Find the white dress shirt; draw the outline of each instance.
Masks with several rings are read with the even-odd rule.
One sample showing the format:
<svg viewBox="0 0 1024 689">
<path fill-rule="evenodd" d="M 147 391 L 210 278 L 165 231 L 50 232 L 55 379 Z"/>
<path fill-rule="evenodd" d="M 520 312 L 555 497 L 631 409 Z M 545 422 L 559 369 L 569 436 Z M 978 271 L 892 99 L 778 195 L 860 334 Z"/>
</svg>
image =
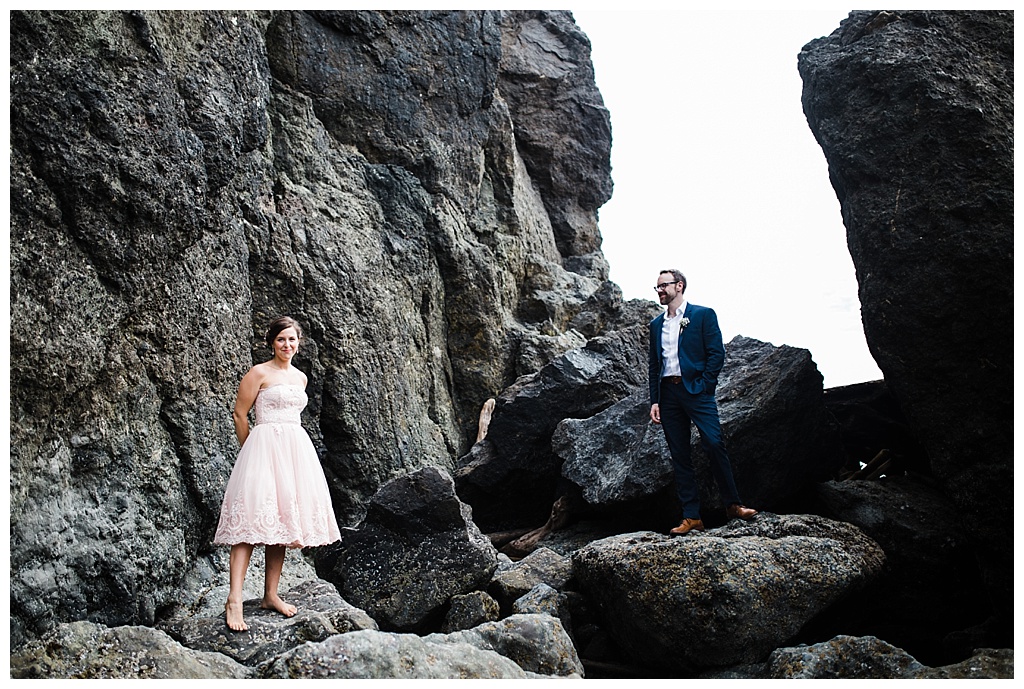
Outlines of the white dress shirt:
<svg viewBox="0 0 1024 689">
<path fill-rule="evenodd" d="M 666 312 L 663 322 L 662 331 L 662 354 L 663 360 L 662 377 L 681 375 L 678 353 L 678 346 L 681 322 L 688 302 L 684 299 L 677 310 L 675 316 L 670 318 Z"/>
</svg>

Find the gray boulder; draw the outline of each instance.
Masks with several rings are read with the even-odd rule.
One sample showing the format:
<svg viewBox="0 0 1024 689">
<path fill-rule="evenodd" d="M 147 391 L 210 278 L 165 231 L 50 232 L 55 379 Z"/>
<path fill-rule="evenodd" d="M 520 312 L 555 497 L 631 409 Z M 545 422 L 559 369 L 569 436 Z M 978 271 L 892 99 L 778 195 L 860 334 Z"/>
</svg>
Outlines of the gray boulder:
<svg viewBox="0 0 1024 689">
<path fill-rule="evenodd" d="M 30 642 L 11 655 L 11 679 L 243 679 L 251 676 L 250 669 L 219 653 L 198 651 L 185 647 L 163 632 L 149 627 L 129 626 L 110 628 L 92 622 L 80 621 L 60 625 L 40 639 Z"/>
<path fill-rule="evenodd" d="M 476 444 L 459 460 L 455 475 L 459 496 L 473 506 L 475 521 L 487 531 L 542 524 L 547 519 L 555 498 L 562 461 L 551 448 L 552 434 L 560 421 L 566 418 L 588 418 L 641 387 L 645 382 L 646 327 L 636 326 L 591 339 L 584 348 L 569 350 L 534 374 L 520 378 L 497 397 L 486 438 Z"/>
<path fill-rule="evenodd" d="M 453 596 L 450 600 L 450 607 L 441 628 L 441 633 L 448 633 L 465 629 L 469 629 L 486 622 L 495 621 L 500 618 L 500 607 L 497 601 L 487 593 L 483 591 L 472 591 L 467 593 Z"/>
<path fill-rule="evenodd" d="M 581 594 L 574 592 L 563 593 L 544 583 L 538 583 L 525 594 L 512 603 L 512 615 L 527 614 L 536 614 L 545 615 L 557 618 L 575 643 L 577 636 L 573 623 L 572 609 L 579 606 L 580 601 L 572 598 L 577 597 L 582 598 Z"/>
<path fill-rule="evenodd" d="M 230 547 L 218 547 L 194 561 L 192 567 L 179 583 L 176 599 L 177 603 L 162 610 L 157 619 L 157 624 L 197 617 L 223 617 L 225 605 L 230 587 L 229 561 L 230 557 Z M 286 592 L 317 578 L 309 550 L 297 549 L 287 549 L 279 583 L 279 591 Z M 262 598 L 264 590 L 265 566 L 265 549 L 258 545 L 253 551 L 243 587 L 243 600 Z"/>
<path fill-rule="evenodd" d="M 368 503 L 366 519 L 358 528 L 345 530 L 341 542 L 317 549 L 315 559 L 318 575 L 334 584 L 345 599 L 368 612 L 386 631 L 418 631 L 427 628 L 442 612 L 451 597 L 485 587 L 497 566 L 497 551 L 472 521 L 471 509 L 456 496 L 454 483 L 447 474 L 433 468 L 425 468 L 386 483 Z"/>
<path fill-rule="evenodd" d="M 244 616 L 249 629 L 240 633 L 228 630 L 223 614 L 215 617 L 195 617 L 163 623 L 158 626 L 183 645 L 195 650 L 217 652 L 248 666 L 255 666 L 306 642 L 323 640 L 333 635 L 364 629 L 377 629 L 377 623 L 363 611 L 347 603 L 330 583 L 320 580 L 311 580 L 282 592 L 282 598 L 299 609 L 293 617 L 285 617 L 275 611 L 260 609 L 260 598 L 244 601 Z"/>
<path fill-rule="evenodd" d="M 268 679 L 491 679 L 524 678 L 528 676 L 515 662 L 495 652 L 481 649 L 466 643 L 435 643 L 415 635 L 363 630 L 330 637 L 323 641 L 305 644 L 280 655 L 260 668 L 260 677 Z"/>
<path fill-rule="evenodd" d="M 972 649 L 948 648 L 944 637 L 983 620 L 988 602 L 977 564 L 972 556 L 969 533 L 962 529 L 950 529 L 950 515 L 956 514 L 956 505 L 934 485 L 934 481 L 912 475 L 888 477 L 880 480 L 852 480 L 822 483 L 816 487 L 820 515 L 855 525 L 885 551 L 886 563 L 882 573 L 863 590 L 838 604 L 814 623 L 818 639 L 841 633 L 857 636 L 877 636 L 903 649 L 927 665 L 941 665 L 966 657 Z"/>
<path fill-rule="evenodd" d="M 828 641 L 808 646 L 781 648 L 772 653 L 758 677 L 775 679 L 1013 679 L 1013 649 L 983 649 L 961 663 L 933 668 L 925 666 L 903 650 L 875 637 L 856 637 L 841 635 Z"/>
<path fill-rule="evenodd" d="M 560 618 L 560 608 L 562 601 L 560 593 L 549 585 L 542 583 L 538 583 L 529 591 L 514 602 L 512 608 L 513 614 L 542 614 Z"/>
<path fill-rule="evenodd" d="M 807 621 L 841 598 L 862 587 L 880 572 L 885 558 L 881 548 L 853 526 L 810 515 L 777 516 L 762 512 L 753 522 L 734 521 L 723 527 L 676 538 L 645 532 L 607 538 L 576 551 L 572 558 L 576 577 L 583 590 L 600 609 L 607 631 L 627 656 L 643 664 L 678 672 L 691 672 L 698 668 L 757 662 L 795 635 Z"/>
<path fill-rule="evenodd" d="M 441 644 L 468 644 L 477 648 L 496 652 L 514 661 L 525 671 L 542 675 L 564 677 L 583 676 L 584 670 L 572 641 L 562 624 L 557 618 L 544 614 L 516 614 L 498 621 L 485 623 L 474 628 L 445 635 L 433 634 L 423 637 L 425 641 Z"/>
<path fill-rule="evenodd" d="M 562 590 L 573 576 L 573 565 L 570 558 L 559 554 L 547 548 L 542 547 L 534 551 L 510 567 L 494 574 L 488 589 L 505 611 L 509 609 L 513 602 L 526 594 L 538 584 L 543 583 L 557 590 Z"/>
<path fill-rule="evenodd" d="M 862 317 L 868 346 L 956 508 L 959 519 L 969 522 L 978 560 L 983 564 L 993 612 L 1003 621 L 1002 634 L 989 644 L 1012 643 L 1014 483 L 1014 184 L 1014 13 L 1010 11 L 923 11 L 855 11 L 829 36 L 809 42 L 798 55 L 798 66 L 804 85 L 802 102 L 808 123 L 825 156 L 846 229 L 849 248 L 857 274 Z"/>
<path fill-rule="evenodd" d="M 726 345 L 726 360 L 716 393 L 721 421 L 739 492 L 746 504 L 761 509 L 778 510 L 812 482 L 826 478 L 843 460 L 824 404 L 822 378 L 807 350 L 774 345 L 738 335 Z M 586 504 L 602 510 L 640 505 L 651 513 L 665 512 L 664 500 L 674 501 L 673 474 L 663 430 L 649 420 L 650 402 L 646 387 L 588 419 L 566 419 L 559 424 L 551 440 L 555 453 L 563 460 L 562 475 L 580 488 Z M 712 519 L 721 519 L 722 503 L 711 472 L 709 460 L 694 427 L 691 439 L 692 455 L 701 489 L 702 512 Z"/>
</svg>

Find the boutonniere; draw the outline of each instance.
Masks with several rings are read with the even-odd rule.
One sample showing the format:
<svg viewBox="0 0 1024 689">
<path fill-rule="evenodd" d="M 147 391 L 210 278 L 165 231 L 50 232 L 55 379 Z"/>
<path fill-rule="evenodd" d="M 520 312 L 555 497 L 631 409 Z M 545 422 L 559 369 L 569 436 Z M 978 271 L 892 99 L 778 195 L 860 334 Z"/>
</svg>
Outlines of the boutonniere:
<svg viewBox="0 0 1024 689">
<path fill-rule="evenodd" d="M 682 330 L 686 328 L 690 321 L 690 319 L 685 317 L 681 319 L 680 324 L 680 330 Z"/>
</svg>

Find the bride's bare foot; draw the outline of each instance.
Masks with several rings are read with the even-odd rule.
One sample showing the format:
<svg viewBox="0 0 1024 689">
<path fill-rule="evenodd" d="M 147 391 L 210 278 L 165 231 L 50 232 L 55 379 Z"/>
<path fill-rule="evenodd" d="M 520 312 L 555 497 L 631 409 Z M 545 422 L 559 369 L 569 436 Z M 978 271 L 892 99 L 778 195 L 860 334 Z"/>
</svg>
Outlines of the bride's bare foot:
<svg viewBox="0 0 1024 689">
<path fill-rule="evenodd" d="M 243 618 L 243 608 L 242 603 L 238 602 L 237 603 L 229 602 L 225 605 L 226 611 L 226 621 L 229 628 L 235 631 L 247 631 L 248 627 Z"/>
<path fill-rule="evenodd" d="M 291 617 L 295 615 L 298 609 L 295 606 L 285 602 L 278 595 L 269 596 L 265 595 L 259 606 L 263 609 L 268 609 L 275 610 L 286 617 Z"/>
</svg>

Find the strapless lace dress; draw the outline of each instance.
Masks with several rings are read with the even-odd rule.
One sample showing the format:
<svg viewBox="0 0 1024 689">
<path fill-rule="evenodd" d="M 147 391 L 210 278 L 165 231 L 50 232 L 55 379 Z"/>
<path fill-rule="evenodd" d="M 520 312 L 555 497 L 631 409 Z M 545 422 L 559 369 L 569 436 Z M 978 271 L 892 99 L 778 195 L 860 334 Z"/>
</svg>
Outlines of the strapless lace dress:
<svg viewBox="0 0 1024 689">
<path fill-rule="evenodd" d="M 256 422 L 239 453 L 226 488 L 214 544 L 231 545 L 240 543 L 300 547 L 322 545 L 339 540 L 340 535 L 324 473 L 312 442 L 300 423 L 300 416 L 307 403 L 307 397 L 302 386 L 283 384 L 260 389 L 254 405 Z"/>
</svg>

